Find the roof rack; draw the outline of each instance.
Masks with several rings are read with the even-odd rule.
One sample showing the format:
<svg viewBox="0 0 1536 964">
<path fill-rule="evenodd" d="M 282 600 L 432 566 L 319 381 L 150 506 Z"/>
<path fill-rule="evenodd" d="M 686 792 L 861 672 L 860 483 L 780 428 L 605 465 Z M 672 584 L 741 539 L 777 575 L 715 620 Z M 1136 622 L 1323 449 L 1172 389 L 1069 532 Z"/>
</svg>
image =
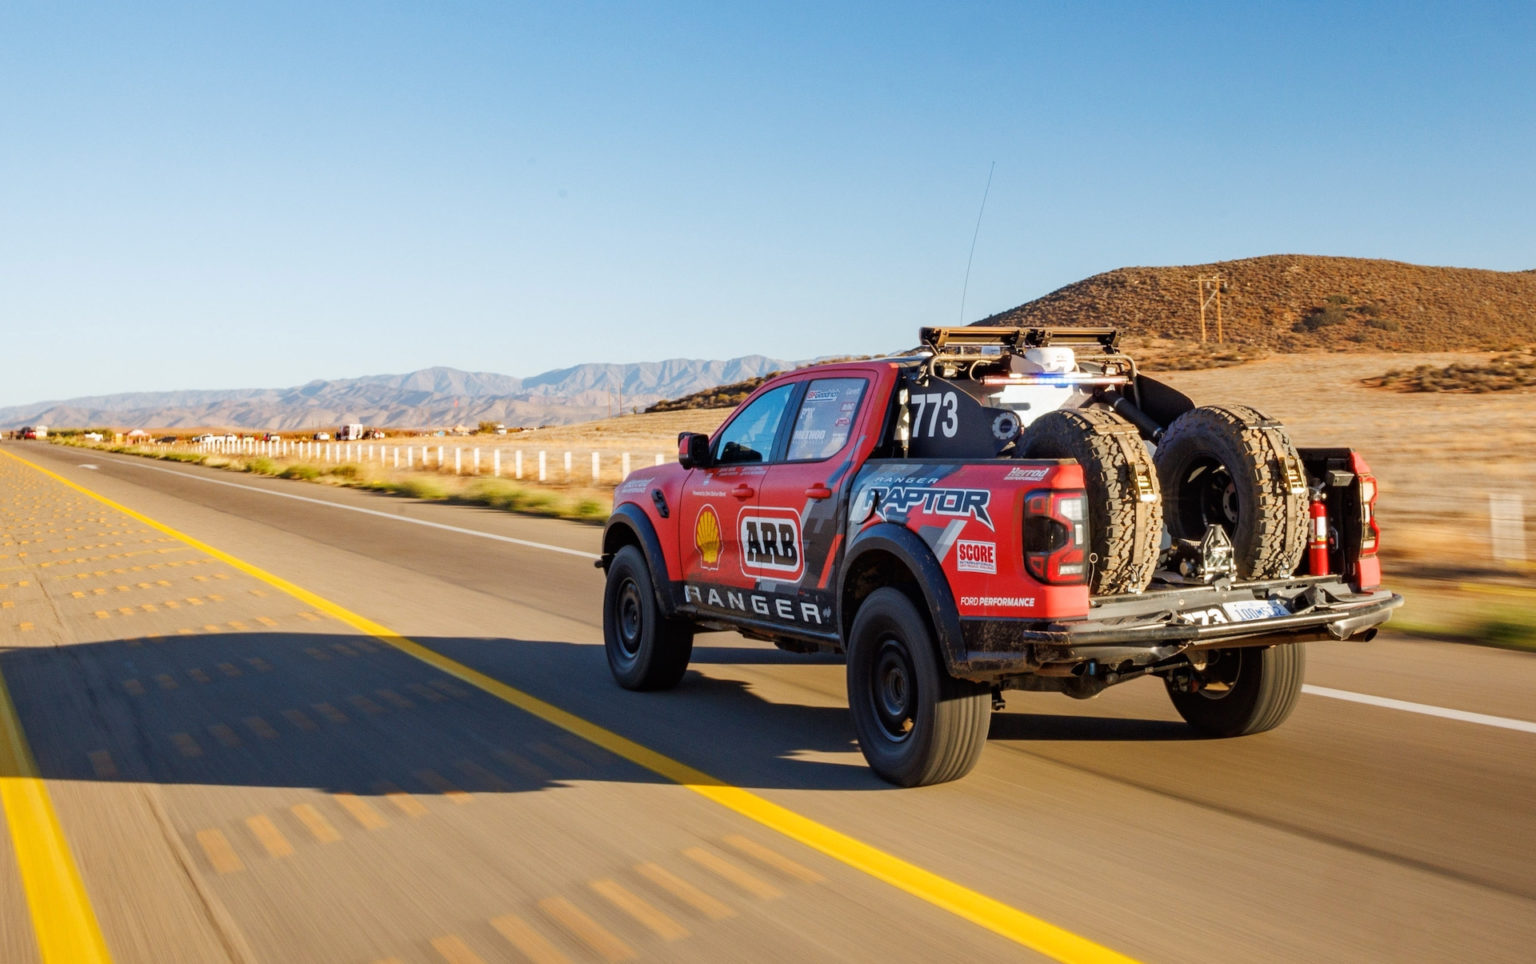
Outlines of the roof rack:
<svg viewBox="0 0 1536 964">
<path fill-rule="evenodd" d="M 933 350 L 936 356 L 969 355 L 988 353 L 987 349 L 1019 354 L 1032 347 L 1094 345 L 1107 354 L 1117 354 L 1118 330 L 1108 327 L 1027 327 L 1005 326 L 966 326 L 962 327 L 922 327 L 919 331 L 921 343 Z"/>
</svg>

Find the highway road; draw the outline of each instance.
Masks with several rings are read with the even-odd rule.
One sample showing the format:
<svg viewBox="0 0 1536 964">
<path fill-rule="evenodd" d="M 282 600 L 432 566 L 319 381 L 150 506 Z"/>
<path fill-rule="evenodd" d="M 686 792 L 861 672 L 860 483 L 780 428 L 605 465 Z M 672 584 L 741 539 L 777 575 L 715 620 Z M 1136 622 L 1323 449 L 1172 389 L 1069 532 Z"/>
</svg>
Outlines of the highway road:
<svg viewBox="0 0 1536 964">
<path fill-rule="evenodd" d="M 0 790 L 10 833 L 0 834 L 0 960 L 431 962 L 681 960 L 1145 960 L 1150 961 L 1531 960 L 1536 936 L 1536 657 L 1491 649 L 1395 639 L 1309 645 L 1308 690 L 1290 721 L 1272 733 L 1229 741 L 1192 738 L 1154 680 L 1135 681 L 1084 703 L 1053 694 L 1010 694 L 977 769 L 961 782 L 916 790 L 891 789 L 868 772 L 855 745 L 837 660 L 791 656 L 727 633 L 699 636 L 689 676 L 671 693 L 632 694 L 611 683 L 601 647 L 598 528 L 45 445 L 0 443 L 0 671 L 11 702 L 0 706 Z"/>
</svg>

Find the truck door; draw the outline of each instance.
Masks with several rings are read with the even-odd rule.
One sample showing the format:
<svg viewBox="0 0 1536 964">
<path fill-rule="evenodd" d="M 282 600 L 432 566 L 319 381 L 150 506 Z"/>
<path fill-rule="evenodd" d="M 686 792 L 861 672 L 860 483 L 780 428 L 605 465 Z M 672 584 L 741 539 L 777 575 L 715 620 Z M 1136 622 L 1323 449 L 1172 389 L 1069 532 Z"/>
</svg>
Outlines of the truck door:
<svg viewBox="0 0 1536 964">
<path fill-rule="evenodd" d="M 768 467 L 753 514 L 745 518 L 739 535 L 744 569 L 774 594 L 774 618 L 812 632 L 832 630 L 832 577 L 842 540 L 840 504 L 857 462 L 856 441 L 871 389 L 868 375 L 852 373 L 807 380 L 790 419 L 788 435 L 780 458 Z"/>
<path fill-rule="evenodd" d="M 743 516 L 749 516 L 759 502 L 759 493 L 784 426 L 786 409 L 799 386 L 789 383 L 777 386 L 752 400 L 718 431 L 711 444 L 713 466 L 693 470 L 685 481 L 680 503 L 679 546 L 686 602 L 705 610 L 716 611 L 732 617 L 755 617 L 747 593 L 756 580 L 744 566 L 739 542 Z"/>
</svg>

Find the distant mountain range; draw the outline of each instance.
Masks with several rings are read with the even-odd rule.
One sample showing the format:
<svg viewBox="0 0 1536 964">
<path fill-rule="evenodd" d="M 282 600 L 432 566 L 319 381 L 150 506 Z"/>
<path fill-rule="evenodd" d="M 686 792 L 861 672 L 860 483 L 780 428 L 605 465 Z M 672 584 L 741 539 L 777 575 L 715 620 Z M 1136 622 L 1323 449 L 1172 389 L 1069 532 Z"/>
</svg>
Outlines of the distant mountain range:
<svg viewBox="0 0 1536 964">
<path fill-rule="evenodd" d="M 399 375 L 383 375 L 341 380 L 318 380 L 292 388 L 149 392 L 87 397 L 0 408 L 0 426 L 94 427 L 176 429 L 199 427 L 281 431 L 354 423 L 403 428 L 442 428 L 491 421 L 512 427 L 575 423 L 642 408 L 657 401 L 798 366 L 803 363 L 752 355 L 723 361 L 682 359 L 630 364 L 582 364 L 525 378 L 436 367 Z"/>
</svg>

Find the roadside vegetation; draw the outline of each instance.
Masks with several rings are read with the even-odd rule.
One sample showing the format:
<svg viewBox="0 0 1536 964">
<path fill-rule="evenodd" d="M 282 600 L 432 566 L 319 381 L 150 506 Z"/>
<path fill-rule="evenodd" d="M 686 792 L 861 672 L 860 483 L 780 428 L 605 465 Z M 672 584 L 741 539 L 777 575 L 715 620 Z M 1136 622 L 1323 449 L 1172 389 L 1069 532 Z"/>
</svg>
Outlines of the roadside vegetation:
<svg viewBox="0 0 1536 964">
<path fill-rule="evenodd" d="M 1472 360 L 1456 362 L 1446 366 L 1420 365 L 1410 369 L 1392 370 L 1381 376 L 1365 379 L 1366 385 L 1404 392 L 1438 392 L 1483 393 L 1536 388 L 1536 344 L 1501 353 L 1484 361 Z"/>
<path fill-rule="evenodd" d="M 511 512 L 601 524 L 611 511 L 612 497 L 609 490 L 577 486 L 544 486 L 511 479 L 465 476 L 434 472 L 407 472 L 354 463 L 318 464 L 259 455 L 247 456 L 174 450 L 161 446 L 118 445 L 66 439 L 61 444 L 266 476 L 388 493 L 422 500 L 484 506 Z"/>
</svg>

